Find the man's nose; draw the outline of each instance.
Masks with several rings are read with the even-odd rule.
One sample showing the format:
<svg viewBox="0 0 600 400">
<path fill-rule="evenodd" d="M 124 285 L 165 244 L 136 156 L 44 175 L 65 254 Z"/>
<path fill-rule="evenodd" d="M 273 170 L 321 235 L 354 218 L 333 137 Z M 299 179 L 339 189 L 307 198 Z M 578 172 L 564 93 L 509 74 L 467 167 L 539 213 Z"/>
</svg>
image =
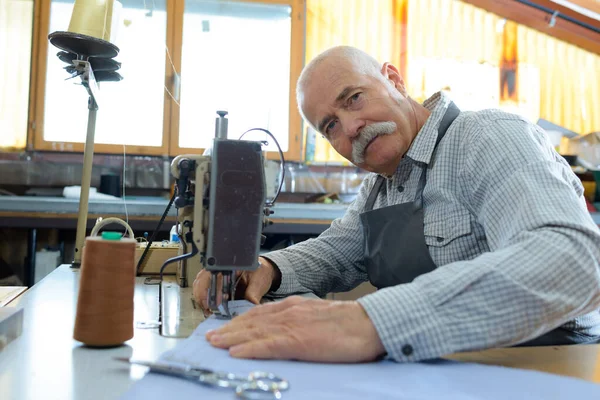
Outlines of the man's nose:
<svg viewBox="0 0 600 400">
<path fill-rule="evenodd" d="M 364 128 L 365 124 L 364 120 L 359 119 L 349 116 L 344 117 L 340 117 L 342 125 L 344 128 L 344 134 L 351 139 L 357 137 L 360 133 L 363 128 Z"/>
</svg>

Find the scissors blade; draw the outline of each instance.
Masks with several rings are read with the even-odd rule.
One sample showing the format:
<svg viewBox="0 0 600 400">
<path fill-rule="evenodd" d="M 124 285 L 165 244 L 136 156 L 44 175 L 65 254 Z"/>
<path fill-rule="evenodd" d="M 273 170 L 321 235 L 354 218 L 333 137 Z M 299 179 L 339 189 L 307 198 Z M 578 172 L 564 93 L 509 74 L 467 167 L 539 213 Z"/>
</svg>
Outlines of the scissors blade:
<svg viewBox="0 0 600 400">
<path fill-rule="evenodd" d="M 170 375 L 177 376 L 188 379 L 198 379 L 201 375 L 214 374 L 213 370 L 204 368 L 196 367 L 190 365 L 171 363 L 166 363 L 151 361 L 139 360 L 123 357 L 115 357 L 116 360 L 125 362 L 129 364 L 141 365 L 150 368 L 150 371 Z"/>
<path fill-rule="evenodd" d="M 159 373 L 176 376 L 189 379 L 198 379 L 200 375 L 212 373 L 212 371 L 207 369 L 199 368 L 188 366 L 181 366 L 169 363 L 154 362 L 143 360 L 139 360 L 122 357 L 115 357 L 116 360 L 138 365 L 149 367 L 151 372 Z"/>
<path fill-rule="evenodd" d="M 151 367 L 155 364 L 154 362 L 139 360 L 132 359 L 124 357 L 114 357 L 114 359 L 120 361 L 125 362 L 130 364 L 143 365 L 141 366 Z"/>
</svg>

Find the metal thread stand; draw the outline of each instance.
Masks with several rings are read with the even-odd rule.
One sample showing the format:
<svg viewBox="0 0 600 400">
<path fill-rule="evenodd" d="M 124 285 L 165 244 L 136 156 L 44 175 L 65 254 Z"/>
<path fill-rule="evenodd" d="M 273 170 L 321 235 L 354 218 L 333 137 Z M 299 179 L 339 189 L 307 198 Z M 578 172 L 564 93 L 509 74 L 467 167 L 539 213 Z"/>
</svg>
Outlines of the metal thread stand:
<svg viewBox="0 0 600 400">
<path fill-rule="evenodd" d="M 116 72 L 121 64 L 112 59 L 118 55 L 119 49 L 113 44 L 107 41 L 93 37 L 76 33 L 59 31 L 50 34 L 49 39 L 52 44 L 63 51 L 57 54 L 60 60 L 67 63 L 66 70 L 72 75 L 68 79 L 80 77 L 82 86 L 86 88 L 89 95 L 88 104 L 88 116 L 86 140 L 84 146 L 83 166 L 77 225 L 74 259 L 71 266 L 76 268 L 81 265 L 82 252 L 85 242 L 88 212 L 89 194 L 91 183 L 95 136 L 96 119 L 98 107 L 98 90 L 97 81 L 119 81 L 123 78 Z"/>
<path fill-rule="evenodd" d="M 83 169 L 82 173 L 81 190 L 79 202 L 77 226 L 74 258 L 72 266 L 77 268 L 81 263 L 82 251 L 85 241 L 87 225 L 89 194 L 91 184 L 91 180 L 93 161 L 95 134 L 96 117 L 98 106 L 94 97 L 91 94 L 88 101 L 88 118 L 86 140 L 84 147 Z"/>
</svg>

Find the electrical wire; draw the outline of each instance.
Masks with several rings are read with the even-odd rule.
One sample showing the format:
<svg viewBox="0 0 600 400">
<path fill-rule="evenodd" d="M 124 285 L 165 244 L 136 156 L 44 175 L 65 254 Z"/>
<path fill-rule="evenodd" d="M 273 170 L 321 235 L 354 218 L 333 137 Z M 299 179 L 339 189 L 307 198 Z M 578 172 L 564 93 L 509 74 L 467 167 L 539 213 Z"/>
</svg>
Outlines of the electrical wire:
<svg viewBox="0 0 600 400">
<path fill-rule="evenodd" d="M 163 223 L 167 216 L 176 196 L 176 192 L 175 190 L 164 212 L 159 221 L 157 226 L 148 242 L 144 251 L 138 262 L 136 269 L 136 275 L 139 275 L 141 272 L 141 268 L 143 265 L 144 260 L 149 250 L 151 245 L 155 238 Z"/>
<path fill-rule="evenodd" d="M 125 182 L 126 178 L 126 146 L 127 145 L 123 144 L 123 164 L 122 185 L 122 194 L 123 202 L 125 210 L 126 222 L 128 225 L 128 210 L 126 201 L 125 197 L 126 193 L 125 190 L 126 186 Z M 124 236 L 126 232 L 125 231 Z"/>
<path fill-rule="evenodd" d="M 268 200 L 266 203 L 269 207 L 273 205 L 278 197 L 281 191 L 285 177 L 285 161 L 283 153 L 279 144 L 275 136 L 271 132 L 266 129 L 260 128 L 251 128 L 242 134 L 239 138 L 240 141 L 248 132 L 254 131 L 260 131 L 265 133 L 271 137 L 275 143 L 277 147 L 279 153 L 280 159 L 280 176 L 279 185 L 277 191 L 272 200 Z"/>
</svg>

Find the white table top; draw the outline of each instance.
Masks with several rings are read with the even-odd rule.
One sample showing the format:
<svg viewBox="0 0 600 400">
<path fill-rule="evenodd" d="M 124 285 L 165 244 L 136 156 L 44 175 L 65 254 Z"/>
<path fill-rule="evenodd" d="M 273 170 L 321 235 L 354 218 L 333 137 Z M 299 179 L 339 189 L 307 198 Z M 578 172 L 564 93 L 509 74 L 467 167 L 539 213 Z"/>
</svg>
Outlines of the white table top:
<svg viewBox="0 0 600 400">
<path fill-rule="evenodd" d="M 123 346 L 110 349 L 94 349 L 86 348 L 72 338 L 78 289 L 78 270 L 71 269 L 69 265 L 63 265 L 9 304 L 8 307 L 24 307 L 24 322 L 22 335 L 0 351 L 0 400 L 58 399 L 62 400 L 81 399 L 116 399 L 126 392 L 134 382 L 142 378 L 147 369 L 139 366 L 130 367 L 112 357 L 131 357 L 142 359 L 155 360 L 164 352 L 173 348 L 181 340 L 159 336 L 158 329 L 135 329 L 134 337 Z M 600 383 L 600 349 L 600 345 L 557 346 L 526 348 L 492 349 L 479 352 L 457 354 L 448 357 L 459 360 L 529 369 L 576 377 Z M 156 321 L 158 314 L 158 286 L 143 285 L 144 278 L 138 278 L 135 293 L 135 322 Z"/>
<path fill-rule="evenodd" d="M 0 286 L 0 307 L 4 307 L 4 306 L 12 301 L 17 297 L 27 290 L 27 286 Z"/>
<path fill-rule="evenodd" d="M 62 400 L 81 399 L 117 399 L 137 380 L 143 377 L 146 368 L 129 366 L 112 358 L 114 357 L 131 357 L 154 360 L 165 351 L 174 347 L 179 339 L 161 337 L 156 329 L 135 329 L 134 337 L 123 346 L 109 349 L 94 349 L 86 348 L 72 338 L 77 298 L 79 273 L 64 264 L 8 305 L 8 307 L 24 307 L 23 334 L 0 352 L 0 400 L 58 399 Z M 158 286 L 141 285 L 144 278 L 138 278 L 135 294 L 135 321 L 156 321 L 158 314 Z"/>
</svg>

